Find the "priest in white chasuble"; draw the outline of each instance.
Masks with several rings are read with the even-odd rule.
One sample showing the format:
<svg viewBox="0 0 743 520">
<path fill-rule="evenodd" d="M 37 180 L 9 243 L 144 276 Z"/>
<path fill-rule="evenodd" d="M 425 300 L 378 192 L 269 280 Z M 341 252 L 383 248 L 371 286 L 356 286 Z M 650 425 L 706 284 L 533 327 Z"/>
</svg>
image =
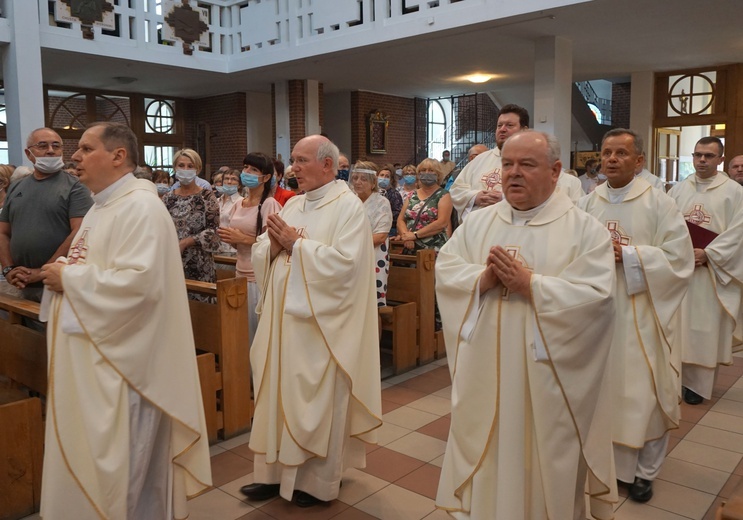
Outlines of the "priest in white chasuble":
<svg viewBox="0 0 743 520">
<path fill-rule="evenodd" d="M 188 517 L 187 500 L 212 486 L 207 436 L 188 304 L 177 236 L 171 219 L 151 181 L 137 179 L 131 174 L 138 164 L 137 139 L 128 126 L 116 123 L 96 123 L 83 133 L 74 159 L 80 180 L 93 194 L 94 204 L 84 218 L 66 259 L 43 267 L 45 290 L 52 294 L 47 332 L 49 364 L 46 433 L 41 499 L 41 518 L 69 520 L 116 519 L 179 519 Z"/>
<path fill-rule="evenodd" d="M 612 505 L 617 499 L 612 450 L 607 365 L 613 325 L 615 272 L 609 232 L 595 219 L 579 209 L 556 186 L 561 169 L 559 144 L 553 136 L 525 129 L 507 140 L 502 148 L 504 201 L 470 215 L 441 250 L 436 265 L 437 296 L 442 310 L 443 326 L 452 381 L 451 427 L 436 502 L 439 507 L 458 519 L 582 520 L 586 518 L 584 489 L 588 477 L 592 518 L 613 519 Z"/>
<path fill-rule="evenodd" d="M 617 278 L 616 299 L 616 319 L 611 350 L 611 371 L 614 455 L 618 479 L 631 485 L 629 495 L 632 500 L 643 502 L 652 498 L 652 482 L 657 477 L 666 454 L 670 430 L 678 428 L 680 417 L 681 381 L 680 308 L 694 270 L 692 246 L 686 224 L 674 201 L 662 191 L 654 188 L 635 172 L 643 162 L 641 137 L 631 130 L 618 128 L 608 131 L 601 142 L 602 173 L 609 179 L 579 201 L 578 206 L 600 221 L 612 234 Z"/>
<path fill-rule="evenodd" d="M 743 293 L 743 241 L 739 222 L 743 215 L 743 188 L 718 169 L 724 159 L 723 143 L 716 137 L 704 137 L 696 143 L 693 155 L 694 173 L 668 191 L 692 229 L 692 240 L 706 230 L 712 234 L 694 246 L 695 269 L 688 293 L 682 304 L 682 347 L 684 400 L 690 404 L 698 404 L 712 396 L 717 365 L 732 365 L 732 347 L 743 340 L 741 329 L 741 297 Z"/>
<path fill-rule="evenodd" d="M 365 467 L 365 443 L 376 443 L 376 429 L 381 426 L 381 390 L 373 241 L 363 205 L 345 182 L 335 180 L 338 148 L 325 137 L 315 135 L 299 140 L 292 152 L 292 169 L 304 194 L 290 199 L 280 213 L 269 217 L 267 232 L 259 237 L 252 254 L 257 281 L 262 293 L 262 301 L 258 304 L 259 326 L 251 347 L 251 360 L 255 393 L 255 411 L 250 447 L 255 453 L 254 483 L 240 489 L 249 499 L 260 500 L 279 495 L 303 508 L 337 498 L 343 470 L 347 467 Z"/>
</svg>

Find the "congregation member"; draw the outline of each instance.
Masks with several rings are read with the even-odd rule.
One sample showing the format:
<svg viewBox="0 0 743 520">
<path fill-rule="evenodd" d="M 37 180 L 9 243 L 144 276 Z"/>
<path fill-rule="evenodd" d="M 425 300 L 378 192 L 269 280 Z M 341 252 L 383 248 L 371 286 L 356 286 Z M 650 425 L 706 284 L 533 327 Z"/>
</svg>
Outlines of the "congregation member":
<svg viewBox="0 0 743 520">
<path fill-rule="evenodd" d="M 653 495 L 652 483 L 659 473 L 666 454 L 670 430 L 678 428 L 680 419 L 681 380 L 680 307 L 694 269 L 692 246 L 686 224 L 673 199 L 635 173 L 644 163 L 642 140 L 634 131 L 618 128 L 605 133 L 601 147 L 602 171 L 608 180 L 578 202 L 578 206 L 601 222 L 611 234 L 616 266 L 616 310 L 610 362 L 611 371 L 614 456 L 617 478 L 630 485 L 629 495 L 634 501 L 647 502 Z"/>
<path fill-rule="evenodd" d="M 240 170 L 228 169 L 227 171 L 218 173 L 221 177 L 221 185 L 215 187 L 219 207 L 220 219 L 220 228 L 228 227 L 233 208 L 243 200 L 240 178 Z M 222 240 L 219 251 L 221 253 L 236 254 L 237 250 L 227 242 Z"/>
<path fill-rule="evenodd" d="M 400 184 L 398 187 L 398 191 L 400 192 L 403 202 L 407 201 L 415 192 L 417 188 L 417 176 L 416 167 L 411 164 L 409 165 L 405 165 L 401 170 L 402 175 L 400 179 Z"/>
<path fill-rule="evenodd" d="M 348 182 L 350 173 L 350 162 L 347 156 L 341 153 L 339 156 L 337 170 L 337 174 L 336 178 L 343 181 Z"/>
<path fill-rule="evenodd" d="M 7 195 L 7 190 L 10 184 L 10 180 L 15 167 L 11 165 L 0 165 L 0 213 Z"/>
<path fill-rule="evenodd" d="M 2 274 L 9 283 L 21 291 L 24 298 L 39 302 L 42 294 L 41 267 L 66 254 L 84 216 L 93 203 L 89 191 L 77 178 L 64 171 L 63 142 L 58 133 L 49 128 L 39 128 L 29 133 L 25 152 L 27 157 L 33 164 L 33 173 L 17 181 L 11 182 L 0 216 L 0 263 L 2 267 Z"/>
<path fill-rule="evenodd" d="M 387 165 L 381 168 L 377 175 L 377 183 L 381 194 L 388 200 L 392 214 L 392 226 L 388 234 L 393 237 L 397 235 L 397 221 L 403 205 L 403 199 L 398 189 L 397 177 L 394 173 L 393 165 Z"/>
<path fill-rule="evenodd" d="M 357 161 L 351 173 L 351 184 L 356 195 L 360 198 L 364 205 L 365 212 L 370 223 L 375 254 L 375 269 L 377 305 L 381 307 L 386 305 L 387 282 L 389 270 L 389 236 L 393 220 L 393 215 L 388 199 L 378 191 L 377 182 L 377 166 L 371 161 Z M 391 171 L 385 170 L 387 175 L 391 175 Z"/>
<path fill-rule="evenodd" d="M 365 443 L 376 443 L 376 430 L 382 425 L 379 344 L 373 270 L 374 258 L 371 229 L 362 204 L 346 183 L 335 179 L 339 152 L 336 146 L 323 136 L 312 135 L 298 141 L 291 152 L 292 170 L 305 194 L 291 198 L 279 214 L 268 216 L 268 231 L 259 237 L 253 249 L 253 265 L 263 298 L 258 311 L 261 317 L 251 352 L 255 397 L 255 412 L 249 445 L 254 454 L 254 484 L 244 486 L 240 491 L 252 500 L 264 500 L 278 495 L 303 507 L 338 498 L 343 469 L 365 467 Z"/>
<path fill-rule="evenodd" d="M 584 193 L 589 194 L 595 190 L 597 186 L 606 181 L 606 176 L 598 171 L 598 160 L 591 158 L 585 162 L 585 173 L 578 177 L 581 183 Z"/>
<path fill-rule="evenodd" d="M 274 169 L 274 177 L 272 180 L 272 197 L 283 207 L 289 199 L 296 195 L 293 191 L 284 187 L 284 179 L 285 169 L 284 165 L 281 161 L 275 160 L 273 161 Z"/>
<path fill-rule="evenodd" d="M 294 193 L 294 195 L 299 195 L 303 193 L 301 189 L 299 188 L 299 184 L 295 174 L 293 171 L 291 166 L 286 168 L 285 173 L 286 183 L 286 187 Z"/>
<path fill-rule="evenodd" d="M 225 220 L 221 222 L 218 233 L 221 240 L 236 249 L 236 276 L 247 278 L 248 294 L 248 313 L 249 337 L 254 339 L 258 324 L 258 317 L 255 311 L 260 295 L 251 258 L 252 245 L 256 243 L 257 236 L 265 232 L 269 216 L 281 210 L 281 206 L 271 195 L 271 180 L 274 175 L 273 159 L 262 153 L 250 153 L 243 159 L 243 170 L 240 174 L 240 182 L 246 189 L 246 196 L 233 204 Z"/>
<path fill-rule="evenodd" d="M 185 169 L 181 170 L 181 177 L 185 177 L 188 184 L 193 183 L 200 188 L 211 192 L 213 188 L 210 182 L 200 176 L 201 166 L 196 170 L 192 169 L 187 170 Z M 176 173 L 175 164 L 173 174 L 175 178 L 175 181 L 171 187 L 171 191 L 177 190 L 181 185 L 181 180 Z M 191 150 L 192 153 L 198 155 L 195 150 Z M 201 160 L 199 157 L 199 164 L 201 165 Z M 220 167 L 219 171 L 223 171 Z M 229 168 L 227 167 L 221 167 L 224 168 Z"/>
<path fill-rule="evenodd" d="M 213 253 L 218 252 L 220 247 L 220 241 L 217 231 L 220 219 L 218 202 L 212 190 L 204 188 L 195 182 L 202 167 L 202 162 L 198 153 L 194 150 L 186 148 L 176 152 L 173 159 L 173 165 L 178 185 L 162 198 L 173 220 L 178 235 L 183 267 L 186 279 L 208 282 L 216 282 L 216 274 Z M 190 293 L 189 298 L 200 300 L 209 301 L 209 297 Z"/>
<path fill-rule="evenodd" d="M 486 207 L 502 200 L 501 165 L 501 149 L 506 139 L 516 133 L 528 128 L 529 124 L 529 114 L 525 108 L 512 104 L 502 106 L 498 116 L 495 136 L 496 148 L 482 153 L 465 166 L 452 185 L 450 190 L 453 206 L 462 221 L 472 211 Z"/>
<path fill-rule="evenodd" d="M 42 269 L 43 284 L 52 292 L 47 337 L 49 372 L 46 400 L 46 431 L 41 492 L 41 517 L 56 520 L 141 519 L 188 518 L 188 500 L 211 487 L 209 449 L 184 277 L 179 268 L 178 241 L 173 224 L 151 181 L 137 179 L 131 174 L 137 163 L 138 146 L 135 135 L 125 124 L 96 122 L 85 131 L 73 156 L 81 182 L 93 192 L 94 203 L 78 230 L 65 262 L 47 263 Z"/>
<path fill-rule="evenodd" d="M 730 160 L 728 169 L 730 178 L 742 185 L 743 185 L 743 155 L 739 155 Z"/>
<path fill-rule="evenodd" d="M 524 131 L 512 136 L 501 146 L 504 201 L 471 214 L 442 249 L 436 263 L 436 290 L 439 303 L 445 309 L 443 329 L 452 380 L 451 426 L 435 503 L 456 519 L 542 519 L 581 520 L 586 519 L 584 489 L 588 477 L 592 518 L 613 519 L 612 503 L 617 500 L 612 458 L 610 397 L 607 376 L 611 334 L 614 317 L 614 257 L 608 231 L 595 219 L 577 208 L 556 186 L 561 169 L 559 145 L 554 137 L 537 131 Z"/>
<path fill-rule="evenodd" d="M 153 178 L 152 180 L 155 185 L 158 195 L 162 199 L 166 193 L 170 192 L 170 187 L 172 182 L 172 178 L 166 170 L 157 169 L 153 171 Z"/>
<path fill-rule="evenodd" d="M 404 203 L 397 222 L 398 235 L 397 239 L 402 240 L 406 254 L 413 254 L 420 249 L 432 249 L 438 252 L 448 239 L 447 230 L 450 225 L 450 220 L 452 208 L 451 195 L 438 185 L 438 178 L 440 169 L 438 160 L 427 158 L 420 163 L 416 170 L 417 180 L 420 185 Z"/>
<path fill-rule="evenodd" d="M 217 189 L 223 187 L 223 178 L 224 172 L 218 171 L 212 175 L 211 179 L 212 189 L 218 194 L 221 192 Z"/>
<path fill-rule="evenodd" d="M 741 296 L 743 292 L 743 264 L 740 260 L 741 228 L 734 224 L 743 217 L 743 187 L 717 169 L 723 163 L 724 148 L 721 140 L 715 137 L 703 137 L 696 143 L 693 154 L 695 173 L 674 186 L 668 193 L 676 202 L 690 229 L 694 250 L 695 269 L 688 292 L 682 304 L 682 384 L 684 388 L 684 400 L 689 404 L 698 404 L 711 397 L 718 364 L 732 365 L 732 344 L 742 342 L 740 324 Z"/>
<path fill-rule="evenodd" d="M 442 158 L 440 162 L 441 178 L 437 180 L 439 185 L 444 186 L 453 170 L 456 168 L 456 163 L 450 159 L 451 155 L 449 150 L 444 150 L 442 154 Z"/>
</svg>

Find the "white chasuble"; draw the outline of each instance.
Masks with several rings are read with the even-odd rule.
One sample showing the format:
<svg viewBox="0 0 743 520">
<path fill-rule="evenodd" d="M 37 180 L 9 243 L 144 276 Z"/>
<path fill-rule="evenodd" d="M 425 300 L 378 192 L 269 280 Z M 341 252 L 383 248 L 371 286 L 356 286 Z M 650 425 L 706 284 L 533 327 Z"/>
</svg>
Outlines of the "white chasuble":
<svg viewBox="0 0 743 520">
<path fill-rule="evenodd" d="M 691 241 L 684 220 L 672 199 L 637 176 L 632 182 L 622 202 L 611 204 L 607 182 L 598 186 L 594 192 L 580 200 L 578 206 L 599 220 L 610 232 L 614 242 L 637 255 L 639 268 L 646 285 L 638 293 L 630 289 L 629 278 L 625 276 L 628 263 L 617 263 L 616 318 L 611 354 L 611 369 L 614 443 L 639 449 L 648 441 L 660 438 L 669 430 L 677 428 L 680 418 L 681 363 L 680 326 L 680 307 L 694 269 Z"/>
<path fill-rule="evenodd" d="M 494 191 L 502 194 L 501 167 L 501 156 L 500 149 L 496 148 L 482 153 L 466 165 L 459 174 L 450 188 L 450 193 L 453 205 L 462 220 L 471 211 L 480 208 L 474 205 L 474 199 L 480 191 Z"/>
<path fill-rule="evenodd" d="M 612 504 L 617 499 L 613 463 L 607 369 L 613 324 L 614 260 L 608 232 L 593 218 L 577 208 L 564 193 L 556 192 L 541 211 L 524 226 L 513 225 L 511 207 L 504 201 L 471 215 L 441 250 L 436 265 L 437 295 L 442 314 L 450 370 L 452 374 L 452 420 L 436 503 L 457 518 L 487 519 L 543 519 L 568 520 L 581 517 L 587 467 L 593 517 L 603 519 L 612 518 Z M 477 298 L 480 278 L 491 246 L 500 245 L 532 271 L 530 299 L 497 286 Z M 474 327 L 465 326 L 476 304 L 480 306 Z"/>
<path fill-rule="evenodd" d="M 285 466 L 299 466 L 311 459 L 326 459 L 330 450 L 332 422 L 346 421 L 345 437 L 376 443 L 376 429 L 381 426 L 381 391 L 373 244 L 370 227 L 362 202 L 343 182 L 334 181 L 310 193 L 289 199 L 279 215 L 287 224 L 296 228 L 301 237 L 295 242 L 291 256 L 284 250 L 271 262 L 269 235 L 261 235 L 252 250 L 254 269 L 263 297 L 257 309 L 261 319 L 251 349 L 256 406 L 250 447 L 255 453 L 264 454 L 267 464 L 279 463 Z M 334 410 L 336 382 L 339 377 L 346 381 L 350 392 L 347 410 Z"/>
<path fill-rule="evenodd" d="M 127 519 L 132 511 L 142 511 L 129 502 L 137 495 L 136 483 L 150 482 L 138 474 L 130 474 L 130 467 L 143 468 L 140 458 L 149 459 L 148 474 L 164 476 L 157 484 L 166 489 L 166 510 L 176 519 L 188 517 L 186 499 L 207 490 L 212 482 L 206 429 L 188 304 L 176 233 L 171 219 L 151 182 L 132 178 L 117 186 L 106 202 L 94 205 L 84 218 L 71 247 L 67 264 L 62 273 L 63 293 L 54 293 L 47 332 L 49 367 L 45 454 L 41 503 L 41 517 L 57 519 Z M 157 454 L 149 446 L 140 446 L 132 435 L 140 430 L 156 435 Z M 62 307 L 73 314 L 62 321 Z M 153 467 L 158 462 L 166 467 Z"/>
<path fill-rule="evenodd" d="M 710 376 L 717 364 L 732 364 L 732 345 L 741 343 L 741 297 L 743 293 L 743 264 L 741 260 L 743 245 L 743 187 L 719 172 L 705 190 L 699 189 L 696 176 L 692 175 L 672 188 L 669 192 L 686 220 L 719 234 L 704 250 L 709 260 L 705 265 L 696 268 L 687 295 L 682 304 L 682 349 L 683 363 L 708 369 Z M 706 389 L 693 389 L 708 399 L 712 389 L 711 376 Z"/>
<path fill-rule="evenodd" d="M 564 193 L 575 203 L 586 193 L 583 190 L 581 181 L 576 177 L 564 171 L 561 171 L 557 183 L 557 188 Z"/>
</svg>

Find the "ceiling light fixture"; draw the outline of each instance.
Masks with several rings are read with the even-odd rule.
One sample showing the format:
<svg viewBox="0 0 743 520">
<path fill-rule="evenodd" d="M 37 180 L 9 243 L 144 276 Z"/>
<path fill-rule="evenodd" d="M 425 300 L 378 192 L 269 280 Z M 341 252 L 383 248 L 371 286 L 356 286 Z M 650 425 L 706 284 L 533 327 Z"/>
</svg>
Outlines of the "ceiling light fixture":
<svg viewBox="0 0 743 520">
<path fill-rule="evenodd" d="M 487 82 L 495 76 L 489 74 L 475 73 L 477 74 L 473 74 L 463 77 L 468 81 L 478 84 Z"/>
</svg>

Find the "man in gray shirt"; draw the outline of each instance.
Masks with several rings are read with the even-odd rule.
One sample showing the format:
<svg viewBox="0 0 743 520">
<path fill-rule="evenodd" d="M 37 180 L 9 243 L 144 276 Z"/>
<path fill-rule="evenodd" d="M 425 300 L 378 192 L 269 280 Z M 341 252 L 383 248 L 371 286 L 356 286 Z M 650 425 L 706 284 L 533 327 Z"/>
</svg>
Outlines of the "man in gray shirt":
<svg viewBox="0 0 743 520">
<path fill-rule="evenodd" d="M 80 183 L 76 177 L 63 171 L 62 138 L 53 130 L 45 127 L 32 131 L 27 140 L 26 156 L 34 165 L 33 173 L 10 186 L 3 210 L 0 214 L 0 260 L 3 275 L 10 284 L 22 290 L 23 297 L 40 302 L 43 287 L 40 276 L 40 267 L 68 253 L 71 241 L 93 201 L 88 189 Z"/>
</svg>

